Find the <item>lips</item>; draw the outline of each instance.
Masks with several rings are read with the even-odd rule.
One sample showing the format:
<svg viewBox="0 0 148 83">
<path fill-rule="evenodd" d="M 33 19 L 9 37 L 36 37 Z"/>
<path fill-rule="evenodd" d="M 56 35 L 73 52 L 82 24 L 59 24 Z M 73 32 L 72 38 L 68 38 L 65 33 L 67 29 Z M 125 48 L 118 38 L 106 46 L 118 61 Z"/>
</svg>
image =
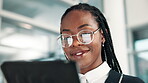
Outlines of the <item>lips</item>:
<svg viewBox="0 0 148 83">
<path fill-rule="evenodd" d="M 83 57 L 89 50 L 77 50 L 79 51 L 74 51 L 71 53 L 71 57 L 72 56 L 77 59 L 79 59 Z"/>
</svg>

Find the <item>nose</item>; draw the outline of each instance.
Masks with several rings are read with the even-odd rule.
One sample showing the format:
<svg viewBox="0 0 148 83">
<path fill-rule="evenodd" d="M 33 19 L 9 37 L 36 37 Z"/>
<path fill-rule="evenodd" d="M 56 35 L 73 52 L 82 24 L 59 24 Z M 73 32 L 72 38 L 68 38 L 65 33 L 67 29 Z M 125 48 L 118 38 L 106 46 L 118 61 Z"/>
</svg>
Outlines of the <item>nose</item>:
<svg viewBox="0 0 148 83">
<path fill-rule="evenodd" d="M 73 42 L 71 46 L 74 47 L 82 45 L 81 44 L 78 39 L 77 36 L 73 36 L 72 39 L 73 37 Z"/>
</svg>

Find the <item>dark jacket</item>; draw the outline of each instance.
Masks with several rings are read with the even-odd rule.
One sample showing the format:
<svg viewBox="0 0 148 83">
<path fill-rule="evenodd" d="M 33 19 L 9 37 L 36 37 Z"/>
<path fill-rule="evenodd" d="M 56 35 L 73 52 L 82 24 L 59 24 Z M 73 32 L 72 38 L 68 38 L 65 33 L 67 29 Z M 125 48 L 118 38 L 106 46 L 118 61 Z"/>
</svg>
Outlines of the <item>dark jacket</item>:
<svg viewBox="0 0 148 83">
<path fill-rule="evenodd" d="M 142 80 L 137 77 L 136 77 L 125 75 L 124 74 L 122 79 L 122 76 L 120 75 L 123 75 L 119 73 L 113 70 L 110 70 L 109 75 L 105 82 L 106 83 L 119 83 L 119 81 L 121 78 L 121 82 L 120 83 L 144 83 Z"/>
</svg>

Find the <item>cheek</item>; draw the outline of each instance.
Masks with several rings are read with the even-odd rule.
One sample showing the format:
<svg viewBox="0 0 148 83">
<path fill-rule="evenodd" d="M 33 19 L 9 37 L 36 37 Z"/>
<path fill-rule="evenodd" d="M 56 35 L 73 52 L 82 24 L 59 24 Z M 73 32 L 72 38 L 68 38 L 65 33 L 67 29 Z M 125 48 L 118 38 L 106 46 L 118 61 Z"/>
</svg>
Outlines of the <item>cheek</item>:
<svg viewBox="0 0 148 83">
<path fill-rule="evenodd" d="M 102 42 L 100 37 L 96 37 L 96 39 L 95 37 L 91 45 L 93 50 L 93 52 L 94 52 L 98 54 L 101 50 L 101 42 Z"/>
<path fill-rule="evenodd" d="M 63 48 L 64 54 L 66 59 L 69 60 L 70 57 L 68 56 L 70 55 L 67 49 L 65 48 Z"/>
<path fill-rule="evenodd" d="M 97 56 L 100 51 L 100 47 L 101 47 L 98 41 L 97 43 L 93 43 L 92 48 L 91 46 L 92 52 L 92 54 L 95 55 L 97 54 Z"/>
<path fill-rule="evenodd" d="M 70 49 L 68 48 L 63 48 L 64 53 L 66 57 L 70 57 Z"/>
<path fill-rule="evenodd" d="M 67 56 L 68 54 L 67 55 L 68 52 L 69 51 L 65 48 L 63 48 L 64 54 L 65 52 Z"/>
</svg>

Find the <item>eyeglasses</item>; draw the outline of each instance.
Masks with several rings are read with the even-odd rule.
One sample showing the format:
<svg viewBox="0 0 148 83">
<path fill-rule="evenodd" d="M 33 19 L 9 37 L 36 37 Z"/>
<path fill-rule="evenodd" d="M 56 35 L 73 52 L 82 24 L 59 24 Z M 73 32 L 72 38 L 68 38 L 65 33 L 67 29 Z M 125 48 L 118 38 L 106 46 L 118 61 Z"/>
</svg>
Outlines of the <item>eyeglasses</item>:
<svg viewBox="0 0 148 83">
<path fill-rule="evenodd" d="M 57 40 L 58 40 L 58 43 L 59 41 L 62 45 L 62 47 L 66 48 L 71 46 L 73 42 L 73 38 L 71 37 L 76 36 L 79 42 L 79 43 L 84 44 L 89 44 L 93 41 L 94 37 L 94 34 L 99 30 L 101 29 L 99 27 L 97 30 L 93 31 L 86 29 L 88 30 L 82 30 L 80 31 L 76 34 L 75 35 L 63 34 L 60 35 Z"/>
</svg>

